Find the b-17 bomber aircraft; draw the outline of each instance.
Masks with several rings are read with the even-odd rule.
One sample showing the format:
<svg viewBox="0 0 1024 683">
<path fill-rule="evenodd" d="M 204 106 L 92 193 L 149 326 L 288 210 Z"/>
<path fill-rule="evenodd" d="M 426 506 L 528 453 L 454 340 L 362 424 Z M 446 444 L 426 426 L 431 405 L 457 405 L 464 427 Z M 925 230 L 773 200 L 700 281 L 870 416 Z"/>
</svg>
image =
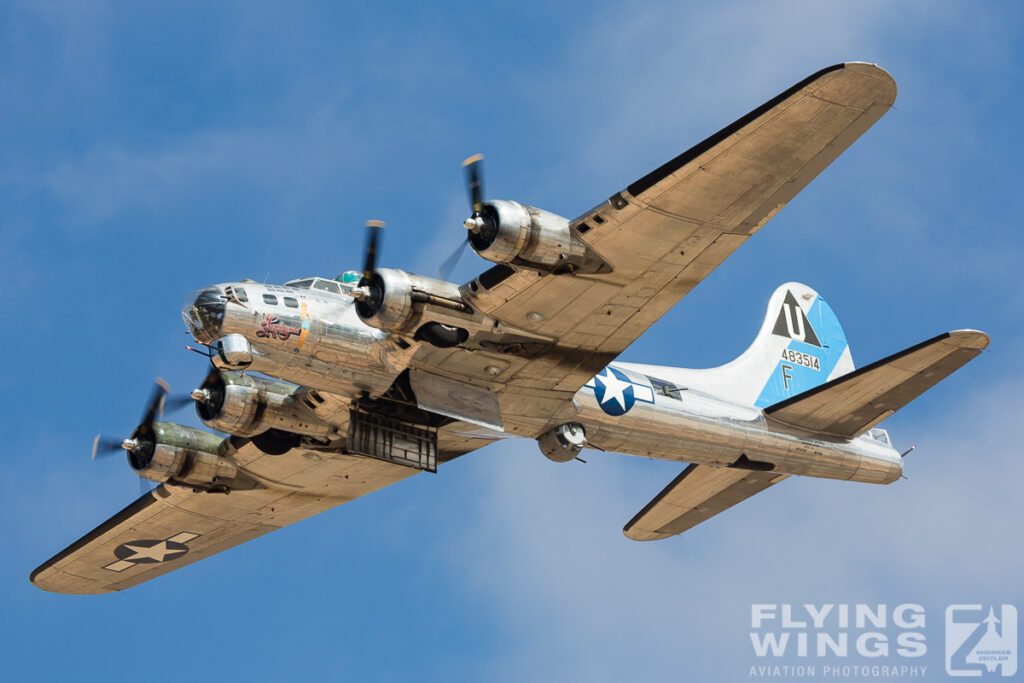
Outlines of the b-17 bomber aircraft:
<svg viewBox="0 0 1024 683">
<path fill-rule="evenodd" d="M 278 285 L 241 281 L 205 287 L 187 298 L 182 313 L 191 335 L 208 350 L 213 369 L 190 397 L 203 423 L 227 437 L 159 419 L 167 391 L 158 387 L 131 438 L 95 442 L 93 451 L 124 451 L 136 474 L 160 484 L 34 571 L 30 581 L 46 591 L 93 594 L 122 590 L 438 466 L 505 437 L 532 438 L 551 461 L 570 462 L 587 447 L 689 464 L 624 526 L 627 538 L 659 540 L 682 532 L 792 475 L 886 484 L 901 478 L 902 458 L 879 423 L 982 352 L 989 336 L 974 330 L 949 331 L 858 370 L 836 315 L 815 289 L 790 281 L 771 294 L 763 324 L 751 347 L 733 362 L 713 369 L 684 369 L 615 361 L 619 354 L 758 230 L 892 106 L 897 87 L 888 73 L 875 65 L 847 62 L 817 72 L 573 220 L 512 201 L 483 199 L 479 157 L 465 163 L 473 211 L 465 223 L 470 247 L 495 265 L 464 285 L 376 266 L 380 225 L 370 222 L 364 271 L 331 278 L 306 277 Z"/>
</svg>

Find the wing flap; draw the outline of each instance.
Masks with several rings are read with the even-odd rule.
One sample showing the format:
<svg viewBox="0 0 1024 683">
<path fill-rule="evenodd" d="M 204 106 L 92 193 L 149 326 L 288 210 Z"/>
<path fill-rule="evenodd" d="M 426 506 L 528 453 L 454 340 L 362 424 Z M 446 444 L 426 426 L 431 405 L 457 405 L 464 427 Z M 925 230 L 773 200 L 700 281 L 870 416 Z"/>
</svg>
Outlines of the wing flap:
<svg viewBox="0 0 1024 683">
<path fill-rule="evenodd" d="M 764 411 L 768 418 L 782 424 L 815 433 L 850 439 L 855 438 L 898 410 L 977 356 L 988 346 L 989 338 L 986 334 L 972 330 L 961 330 L 943 334 L 771 406 Z"/>
<path fill-rule="evenodd" d="M 682 533 L 687 530 L 786 478 L 783 474 L 734 468 L 718 468 L 705 465 L 690 465 L 631 520 L 624 527 L 624 534 L 630 539 L 643 541 L 658 540 Z"/>
</svg>

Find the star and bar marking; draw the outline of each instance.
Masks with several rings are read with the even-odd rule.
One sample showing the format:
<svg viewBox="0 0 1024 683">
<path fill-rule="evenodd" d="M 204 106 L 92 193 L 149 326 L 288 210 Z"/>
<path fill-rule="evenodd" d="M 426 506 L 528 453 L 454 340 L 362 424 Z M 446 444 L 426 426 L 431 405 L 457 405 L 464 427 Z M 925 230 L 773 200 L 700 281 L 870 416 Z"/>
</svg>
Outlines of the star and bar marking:
<svg viewBox="0 0 1024 683">
<path fill-rule="evenodd" d="M 138 564 L 154 564 L 176 559 L 186 554 L 189 549 L 187 543 L 202 535 L 183 531 L 163 540 L 147 539 L 132 541 L 120 545 L 113 551 L 118 560 L 103 568 L 115 572 L 120 572 Z"/>
<path fill-rule="evenodd" d="M 654 403 L 654 395 L 651 387 L 634 381 L 621 371 L 611 367 L 606 367 L 586 385 L 593 388 L 596 400 L 604 412 L 610 415 L 617 416 L 622 415 L 629 411 L 638 400 L 647 403 Z"/>
</svg>

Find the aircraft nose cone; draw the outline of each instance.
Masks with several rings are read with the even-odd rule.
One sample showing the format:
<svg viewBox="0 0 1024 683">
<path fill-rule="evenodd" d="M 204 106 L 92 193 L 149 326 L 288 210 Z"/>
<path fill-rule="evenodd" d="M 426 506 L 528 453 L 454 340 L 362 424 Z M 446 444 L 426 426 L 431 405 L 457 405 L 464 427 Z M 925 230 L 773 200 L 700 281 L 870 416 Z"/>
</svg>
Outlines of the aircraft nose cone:
<svg viewBox="0 0 1024 683">
<path fill-rule="evenodd" d="M 198 341 L 205 343 L 209 342 L 218 337 L 223 322 L 226 306 L 226 301 L 223 289 L 217 285 L 190 293 L 185 299 L 182 309 L 182 316 L 188 329 Z"/>
</svg>

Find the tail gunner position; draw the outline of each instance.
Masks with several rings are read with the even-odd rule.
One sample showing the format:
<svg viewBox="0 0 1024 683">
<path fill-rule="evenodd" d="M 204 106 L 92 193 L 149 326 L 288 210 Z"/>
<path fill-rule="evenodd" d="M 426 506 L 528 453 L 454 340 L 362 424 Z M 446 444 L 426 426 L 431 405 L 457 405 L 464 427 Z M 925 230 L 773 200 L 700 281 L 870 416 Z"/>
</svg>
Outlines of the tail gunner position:
<svg viewBox="0 0 1024 683">
<path fill-rule="evenodd" d="M 844 332 L 829 304 L 812 288 L 791 281 L 772 293 L 763 325 L 750 348 L 728 365 L 703 371 L 614 361 L 623 350 L 733 252 L 890 108 L 897 92 L 891 76 L 873 64 L 847 63 L 822 69 L 573 220 L 513 201 L 483 199 L 479 156 L 466 161 L 473 215 L 465 221 L 468 245 L 495 265 L 465 285 L 376 266 L 381 223 L 371 221 L 364 269 L 332 279 L 308 277 L 273 286 L 246 281 L 209 286 L 186 297 L 182 316 L 196 341 L 208 348 L 213 369 L 190 396 L 203 423 L 227 437 L 157 419 L 166 400 L 167 388 L 158 386 L 136 431 L 127 440 L 97 440 L 93 453 L 124 450 L 136 474 L 161 484 L 34 571 L 30 579 L 41 588 L 66 594 L 119 591 L 439 465 L 502 438 L 532 438 L 551 461 L 570 462 L 587 447 L 690 464 L 624 527 L 627 537 L 649 541 L 677 534 L 793 475 L 887 484 L 901 477 L 902 458 L 879 423 L 980 353 L 989 337 L 972 329 L 945 333 L 856 370 Z"/>
</svg>

